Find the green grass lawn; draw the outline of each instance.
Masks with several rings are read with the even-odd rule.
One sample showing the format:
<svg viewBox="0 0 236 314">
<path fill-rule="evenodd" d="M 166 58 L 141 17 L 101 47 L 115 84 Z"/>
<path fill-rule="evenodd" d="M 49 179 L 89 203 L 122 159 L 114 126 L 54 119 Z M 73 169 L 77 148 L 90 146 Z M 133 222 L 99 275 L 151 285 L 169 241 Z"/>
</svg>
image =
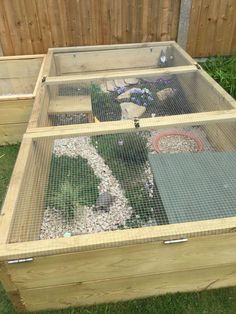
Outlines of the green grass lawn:
<svg viewBox="0 0 236 314">
<path fill-rule="evenodd" d="M 236 314 L 236 287 L 206 291 L 195 293 L 185 293 L 169 294 L 162 296 L 149 298 L 114 304 L 94 306 L 87 308 L 70 309 L 58 311 L 46 311 L 40 313 L 49 314 L 100 314 L 135 314 L 139 313 L 146 314 Z M 234 97 L 236 97 L 236 62 L 235 57 L 229 57 L 213 58 L 201 65 Z M 10 146 L 0 147 L 0 206 L 3 201 L 4 196 L 19 148 L 18 144 Z M 11 314 L 16 313 L 7 298 L 3 289 L 0 287 L 0 314 Z"/>
</svg>

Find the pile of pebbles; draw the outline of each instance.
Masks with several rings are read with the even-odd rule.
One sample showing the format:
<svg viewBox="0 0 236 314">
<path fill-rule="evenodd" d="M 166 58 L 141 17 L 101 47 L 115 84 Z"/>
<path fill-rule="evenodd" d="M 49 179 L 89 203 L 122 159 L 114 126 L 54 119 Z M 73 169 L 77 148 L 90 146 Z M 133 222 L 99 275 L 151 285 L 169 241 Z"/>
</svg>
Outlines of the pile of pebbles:
<svg viewBox="0 0 236 314">
<path fill-rule="evenodd" d="M 108 212 L 97 210 L 93 207 L 86 206 L 79 208 L 75 214 L 75 219 L 72 221 L 67 221 L 61 214 L 60 210 L 53 208 L 47 208 L 45 211 L 41 228 L 41 232 L 40 239 L 48 239 L 62 237 L 67 233 L 74 235 L 90 233 L 95 233 L 104 231 L 115 230 L 121 226 L 125 228 L 126 220 L 130 218 L 132 214 L 132 207 L 128 206 L 128 201 L 117 179 L 113 175 L 111 170 L 105 163 L 102 157 L 98 153 L 95 147 L 93 146 L 89 137 L 80 137 L 78 138 L 73 138 L 56 140 L 54 144 L 54 149 L 53 153 L 57 156 L 67 156 L 73 158 L 80 156 L 87 160 L 88 164 L 93 170 L 95 175 L 101 180 L 98 188 L 99 194 L 106 192 L 110 193 L 114 200 L 111 205 Z"/>
</svg>

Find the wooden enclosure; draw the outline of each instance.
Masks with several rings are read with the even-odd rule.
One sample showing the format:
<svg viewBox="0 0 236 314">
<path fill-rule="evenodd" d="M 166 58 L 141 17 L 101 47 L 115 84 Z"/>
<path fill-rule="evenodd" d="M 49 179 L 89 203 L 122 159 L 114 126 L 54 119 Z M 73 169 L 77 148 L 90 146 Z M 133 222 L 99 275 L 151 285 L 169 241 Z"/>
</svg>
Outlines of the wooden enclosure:
<svg viewBox="0 0 236 314">
<path fill-rule="evenodd" d="M 44 55 L 33 55 L 29 56 L 0 57 L 0 69 L 1 67 L 0 76 L 0 145 L 13 144 L 21 141 L 22 137 L 26 130 L 28 121 L 31 113 L 32 107 L 41 79 L 43 65 Z"/>
<path fill-rule="evenodd" d="M 236 255 L 234 248 L 236 241 L 236 218 L 233 214 L 229 217 L 220 216 L 213 219 L 166 224 L 84 234 L 40 240 L 40 231 L 46 206 L 45 201 L 46 190 L 50 177 L 55 141 L 64 139 L 88 136 L 106 136 L 125 133 L 134 134 L 138 132 L 199 126 L 204 130 L 207 140 L 217 153 L 236 153 L 236 141 L 234 136 L 236 125 L 236 102 L 227 93 L 182 51 L 178 50 L 178 58 L 187 63 L 175 64 L 167 68 L 156 68 L 154 63 L 128 67 L 127 54 L 122 57 L 121 68 L 108 68 L 104 60 L 104 70 L 92 62 L 92 54 L 86 61 L 88 69 L 82 65 L 71 67 L 72 50 L 49 50 L 43 70 L 45 77 L 35 101 L 27 132 L 24 136 L 3 207 L 1 212 L 0 227 L 0 278 L 11 300 L 19 311 L 31 311 L 121 301 L 172 292 L 187 291 L 196 291 L 236 285 L 235 271 Z M 134 119 L 98 122 L 69 125 L 52 126 L 50 120 L 51 100 L 58 94 L 59 87 L 65 84 L 86 83 L 96 80 L 105 80 L 127 78 L 139 78 L 164 77 L 169 74 L 176 78 L 179 87 L 184 92 L 185 99 L 191 107 L 191 111 L 170 116 L 140 117 L 138 121 Z M 105 60 L 114 58 L 114 47 L 107 47 Z M 68 94 L 60 107 L 68 113 Z M 145 47 L 132 46 L 138 56 Z M 62 57 L 56 58 L 57 53 L 65 55 L 66 63 Z M 115 48 L 122 54 L 124 50 L 120 46 Z M 98 56 L 101 50 L 93 48 Z M 146 55 L 145 62 L 149 60 Z"/>
</svg>

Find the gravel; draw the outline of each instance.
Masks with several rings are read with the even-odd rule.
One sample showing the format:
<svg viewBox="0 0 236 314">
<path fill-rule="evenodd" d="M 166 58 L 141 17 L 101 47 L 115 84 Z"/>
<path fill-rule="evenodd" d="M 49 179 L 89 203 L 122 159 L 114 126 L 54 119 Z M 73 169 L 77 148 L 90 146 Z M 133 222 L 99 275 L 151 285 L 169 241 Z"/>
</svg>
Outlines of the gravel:
<svg viewBox="0 0 236 314">
<path fill-rule="evenodd" d="M 93 233 L 117 229 L 121 226 L 125 227 L 126 220 L 130 218 L 132 213 L 132 208 L 128 205 L 128 201 L 117 179 L 113 175 L 111 170 L 105 163 L 102 157 L 98 153 L 95 147 L 91 143 L 91 139 L 88 137 L 81 137 L 77 138 L 73 138 L 58 140 L 55 141 L 53 153 L 57 156 L 67 156 L 73 158 L 80 156 L 86 159 L 93 170 L 95 175 L 100 178 L 101 181 L 98 187 L 99 193 L 109 192 L 114 198 L 114 200 L 108 212 L 95 210 L 95 207 L 88 207 L 78 208 L 74 221 L 66 221 L 61 214 L 60 211 L 55 208 L 47 208 L 44 214 L 43 222 L 41 228 L 41 234 L 39 238 L 44 239 L 62 237 L 66 232 L 70 232 L 72 234 L 80 234 Z"/>
</svg>

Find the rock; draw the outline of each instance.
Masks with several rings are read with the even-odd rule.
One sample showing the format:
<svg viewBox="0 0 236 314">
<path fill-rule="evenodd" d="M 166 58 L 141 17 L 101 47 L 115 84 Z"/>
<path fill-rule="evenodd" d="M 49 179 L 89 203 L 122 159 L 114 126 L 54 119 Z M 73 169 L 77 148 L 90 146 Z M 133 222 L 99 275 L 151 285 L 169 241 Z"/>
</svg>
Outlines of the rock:
<svg viewBox="0 0 236 314">
<path fill-rule="evenodd" d="M 121 119 L 124 120 L 137 118 L 141 116 L 145 112 L 146 108 L 144 106 L 140 106 L 135 104 L 131 102 L 124 102 L 120 104 L 121 110 L 122 110 L 122 114 Z"/>
<path fill-rule="evenodd" d="M 106 84 L 102 83 L 101 85 L 100 83 L 100 87 L 102 91 L 102 92 L 107 93 L 109 93 L 109 90 L 108 92 Z"/>
<path fill-rule="evenodd" d="M 133 85 L 138 84 L 139 80 L 135 78 L 127 78 L 126 80 L 125 78 L 125 83 L 129 85 Z"/>
<path fill-rule="evenodd" d="M 99 210 L 109 211 L 109 209 L 112 204 L 114 200 L 114 196 L 113 196 L 108 192 L 104 192 L 100 194 L 96 202 L 96 208 Z"/>
<path fill-rule="evenodd" d="M 118 79 L 114 80 L 116 87 L 121 88 L 121 87 L 125 87 L 129 84 L 125 83 L 126 82 L 122 79 Z"/>
<path fill-rule="evenodd" d="M 121 100 L 128 99 L 130 98 L 132 93 L 137 93 L 135 92 L 140 93 L 142 93 L 142 90 L 139 88 L 132 88 L 128 90 L 127 91 L 121 94 L 117 97 L 117 100 Z"/>
<path fill-rule="evenodd" d="M 167 98 L 172 97 L 175 95 L 176 91 L 175 89 L 170 88 L 166 88 L 162 90 L 157 92 L 156 94 L 159 100 L 161 101 L 165 101 Z"/>
<path fill-rule="evenodd" d="M 111 92 L 114 92 L 116 89 L 117 88 L 114 82 L 115 81 L 107 81 L 106 84 L 107 90 Z"/>
</svg>

